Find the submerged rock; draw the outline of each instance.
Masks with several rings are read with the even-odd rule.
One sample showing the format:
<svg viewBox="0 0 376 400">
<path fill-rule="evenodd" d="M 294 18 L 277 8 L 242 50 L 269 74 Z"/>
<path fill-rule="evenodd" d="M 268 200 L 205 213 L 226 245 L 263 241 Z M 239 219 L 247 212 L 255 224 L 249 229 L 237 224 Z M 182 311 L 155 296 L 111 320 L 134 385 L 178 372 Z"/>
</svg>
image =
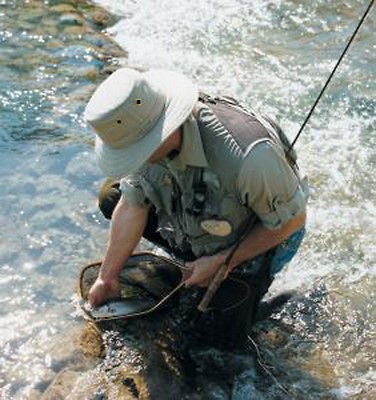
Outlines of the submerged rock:
<svg viewBox="0 0 376 400">
<path fill-rule="evenodd" d="M 77 8 L 71 4 L 69 4 L 66 2 L 61 2 L 60 4 L 52 5 L 50 8 L 50 12 L 63 13 L 65 13 L 76 12 Z"/>
<path fill-rule="evenodd" d="M 84 21 L 83 20 L 78 14 L 72 13 L 65 13 L 59 17 L 59 22 L 64 25 L 75 25 L 79 26 L 83 25 Z"/>
<path fill-rule="evenodd" d="M 44 393 L 41 398 L 41 400 L 60 400 L 66 399 L 73 390 L 81 374 L 77 371 L 61 370 L 52 383 Z"/>
<path fill-rule="evenodd" d="M 91 15 L 91 16 L 93 20 L 98 26 L 103 27 L 107 27 L 112 19 L 112 16 L 107 11 L 97 8 Z"/>
<path fill-rule="evenodd" d="M 231 397 L 232 400 L 239 400 L 252 399 L 263 400 L 264 396 L 256 389 L 255 384 L 256 378 L 256 374 L 254 369 L 249 369 L 244 372 L 235 378 L 232 392 Z"/>
<path fill-rule="evenodd" d="M 65 391 L 66 398 L 77 399 L 85 392 L 88 399 L 99 395 L 106 399 L 189 399 L 229 399 L 235 393 L 238 399 L 241 393 L 251 393 L 256 374 L 254 354 L 248 351 L 233 351 L 216 348 L 209 344 L 204 343 L 196 335 L 190 320 L 190 314 L 187 310 L 187 297 L 191 297 L 191 307 L 195 307 L 195 301 L 188 292 L 172 300 L 168 307 L 142 318 L 137 318 L 126 321 L 107 321 L 96 325 L 98 329 L 91 327 L 86 329 L 85 339 L 81 341 L 82 351 L 89 357 L 102 357 L 94 368 L 89 370 L 81 369 L 80 374 L 65 372 L 53 382 L 46 392 L 45 396 L 56 395 Z M 44 400 L 51 399 L 54 397 L 44 397 Z"/>
</svg>

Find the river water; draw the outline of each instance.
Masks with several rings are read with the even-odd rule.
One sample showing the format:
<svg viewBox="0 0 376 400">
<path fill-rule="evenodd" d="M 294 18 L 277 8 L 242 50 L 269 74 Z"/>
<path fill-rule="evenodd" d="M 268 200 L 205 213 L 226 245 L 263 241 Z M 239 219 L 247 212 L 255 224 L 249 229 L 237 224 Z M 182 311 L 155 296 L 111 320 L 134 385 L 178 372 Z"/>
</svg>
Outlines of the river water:
<svg viewBox="0 0 376 400">
<path fill-rule="evenodd" d="M 82 325 L 82 318 L 76 313 L 74 291 L 79 268 L 88 261 L 98 259 L 104 250 L 109 225 L 96 210 L 95 195 L 103 178 L 93 156 L 93 136 L 83 122 L 81 114 L 88 97 L 100 79 L 98 75 L 105 65 L 100 38 L 90 26 L 81 27 L 90 10 L 82 6 L 80 11 L 52 8 L 76 2 L 2 1 L 0 5 L 0 186 L 1 190 L 0 279 L 0 387 L 4 398 L 37 398 L 68 360 L 86 363 L 63 343 L 71 342 Z M 300 164 L 309 177 L 311 194 L 308 216 L 308 234 L 299 254 L 273 284 L 272 292 L 288 289 L 299 290 L 301 297 L 258 327 L 258 343 L 263 362 L 273 372 L 266 386 L 258 385 L 258 393 L 266 398 L 329 398 L 372 399 L 376 397 L 375 349 L 376 345 L 375 275 L 376 189 L 376 112 L 376 15 L 373 9 L 297 145 Z M 276 117 L 291 138 L 296 133 L 367 4 L 361 0 L 327 1 L 208 0 L 204 1 L 102 0 L 98 3 L 121 17 L 108 31 L 128 53 L 128 63 L 134 66 L 172 68 L 186 73 L 207 92 L 233 95 L 249 106 Z"/>
</svg>

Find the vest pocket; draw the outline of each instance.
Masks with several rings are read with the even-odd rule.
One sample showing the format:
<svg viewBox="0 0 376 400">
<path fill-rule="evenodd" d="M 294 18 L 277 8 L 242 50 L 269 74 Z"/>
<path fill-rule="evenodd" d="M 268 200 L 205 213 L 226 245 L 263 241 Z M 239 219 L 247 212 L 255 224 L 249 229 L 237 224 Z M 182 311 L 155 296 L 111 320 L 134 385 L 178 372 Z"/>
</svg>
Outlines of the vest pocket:
<svg viewBox="0 0 376 400">
<path fill-rule="evenodd" d="M 221 209 L 219 217 L 229 221 L 232 226 L 233 231 L 236 231 L 243 226 L 244 223 L 249 217 L 252 212 L 253 211 L 246 207 L 241 204 L 236 196 L 230 194 L 226 194 L 223 198 L 221 204 Z"/>
</svg>

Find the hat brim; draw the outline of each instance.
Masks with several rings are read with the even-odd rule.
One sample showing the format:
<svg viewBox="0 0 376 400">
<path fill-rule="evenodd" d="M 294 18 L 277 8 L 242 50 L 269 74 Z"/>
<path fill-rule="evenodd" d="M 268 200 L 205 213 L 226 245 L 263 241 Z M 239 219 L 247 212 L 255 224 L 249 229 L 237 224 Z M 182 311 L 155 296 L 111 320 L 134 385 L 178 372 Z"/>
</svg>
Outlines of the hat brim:
<svg viewBox="0 0 376 400">
<path fill-rule="evenodd" d="M 195 85 L 187 78 L 183 75 L 177 72 L 161 70 L 152 70 L 144 73 L 148 80 L 153 81 L 162 91 L 166 96 L 166 106 L 163 112 L 150 132 L 138 141 L 122 149 L 114 149 L 106 145 L 97 135 L 95 147 L 99 165 L 103 172 L 108 176 L 120 178 L 128 175 L 140 168 L 148 159 L 152 154 L 175 130 L 181 126 L 191 113 L 198 99 L 198 91 Z"/>
</svg>

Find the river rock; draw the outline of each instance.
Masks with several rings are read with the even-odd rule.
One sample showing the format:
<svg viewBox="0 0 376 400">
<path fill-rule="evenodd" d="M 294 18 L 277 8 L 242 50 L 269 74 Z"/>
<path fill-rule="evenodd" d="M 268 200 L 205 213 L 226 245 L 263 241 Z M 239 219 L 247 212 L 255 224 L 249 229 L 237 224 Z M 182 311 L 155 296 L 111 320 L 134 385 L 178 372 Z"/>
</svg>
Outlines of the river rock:
<svg viewBox="0 0 376 400">
<path fill-rule="evenodd" d="M 239 400 L 252 399 L 263 400 L 264 396 L 257 390 L 254 383 L 257 378 L 256 374 L 255 369 L 251 369 L 245 371 L 234 379 L 234 384 L 231 397 L 232 400 Z"/>
<path fill-rule="evenodd" d="M 47 389 L 42 396 L 40 400 L 63 400 L 68 398 L 76 384 L 78 379 L 80 376 L 80 372 L 68 370 L 62 370 L 55 378 L 51 385 Z"/>
<path fill-rule="evenodd" d="M 59 22 L 63 25 L 79 25 L 77 26 L 83 25 L 84 22 L 82 18 L 78 15 L 74 13 L 65 13 L 59 17 Z"/>
<path fill-rule="evenodd" d="M 77 7 L 73 6 L 72 4 L 62 3 L 61 4 L 57 4 L 50 7 L 50 11 L 52 12 L 64 14 L 63 13 L 77 12 Z"/>
<path fill-rule="evenodd" d="M 104 10 L 97 8 L 91 15 L 91 16 L 93 20 L 98 26 L 103 27 L 107 27 L 110 22 L 112 18 L 110 14 Z"/>
</svg>

